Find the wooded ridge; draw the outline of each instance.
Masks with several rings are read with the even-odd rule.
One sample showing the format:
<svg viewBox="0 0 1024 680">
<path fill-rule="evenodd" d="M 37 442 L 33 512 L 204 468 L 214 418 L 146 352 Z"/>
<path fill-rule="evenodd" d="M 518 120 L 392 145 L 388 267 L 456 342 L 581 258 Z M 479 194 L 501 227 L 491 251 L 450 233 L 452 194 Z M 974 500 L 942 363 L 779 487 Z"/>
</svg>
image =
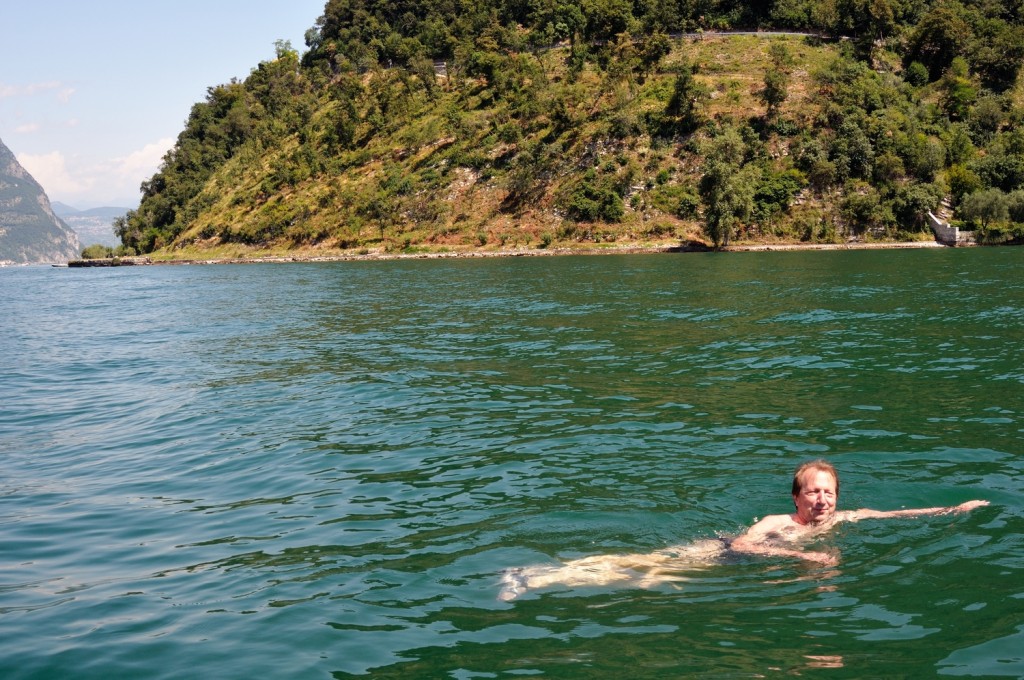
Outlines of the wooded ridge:
<svg viewBox="0 0 1024 680">
<path fill-rule="evenodd" d="M 158 173 L 144 183 L 141 206 L 116 222 L 122 254 L 155 253 L 174 258 L 293 252 L 363 252 L 570 246 L 612 243 L 770 243 L 929 239 L 925 215 L 941 209 L 984 242 L 1010 242 L 1024 237 L 1024 30 L 1021 3 L 986 0 L 777 0 L 773 2 L 592 0 L 578 5 L 560 0 L 449 2 L 330 0 L 306 39 L 306 53 L 279 41 L 274 59 L 259 64 L 245 80 L 210 87 L 205 101 L 197 103 Z M 811 35 L 756 35 L 758 31 L 804 31 Z M 741 28 L 755 35 L 727 34 Z"/>
</svg>

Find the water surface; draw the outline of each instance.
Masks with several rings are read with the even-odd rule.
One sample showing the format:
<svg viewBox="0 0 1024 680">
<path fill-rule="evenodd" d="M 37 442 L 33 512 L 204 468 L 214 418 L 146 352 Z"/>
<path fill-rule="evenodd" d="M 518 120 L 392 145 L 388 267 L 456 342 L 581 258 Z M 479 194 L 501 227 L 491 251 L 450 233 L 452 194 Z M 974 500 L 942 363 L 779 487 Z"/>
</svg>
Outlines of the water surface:
<svg viewBox="0 0 1024 680">
<path fill-rule="evenodd" d="M 0 270 L 0 671 L 7 678 L 351 677 L 754 677 L 805 674 L 834 676 L 1024 676 L 1024 353 L 1024 250 L 969 250 L 659 255 L 68 270 L 23 268 Z M 642 552 L 741 530 L 757 517 L 790 510 L 789 478 L 798 462 L 823 455 L 843 472 L 840 506 L 891 509 L 989 499 L 993 505 L 965 516 L 867 522 L 844 527 L 825 542 L 843 556 L 836 571 L 780 560 L 740 559 L 655 588 L 553 588 L 507 603 L 497 599 L 502 568 L 607 553 Z"/>
</svg>

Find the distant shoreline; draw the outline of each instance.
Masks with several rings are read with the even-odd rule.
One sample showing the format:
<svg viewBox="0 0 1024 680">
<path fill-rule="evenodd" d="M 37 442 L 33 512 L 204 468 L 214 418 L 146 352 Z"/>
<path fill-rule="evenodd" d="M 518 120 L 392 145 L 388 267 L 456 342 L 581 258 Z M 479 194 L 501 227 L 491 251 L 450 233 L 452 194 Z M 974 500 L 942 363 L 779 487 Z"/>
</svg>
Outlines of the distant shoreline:
<svg viewBox="0 0 1024 680">
<path fill-rule="evenodd" d="M 739 252 L 785 251 L 816 250 L 855 250 L 923 248 L 949 248 L 953 247 L 934 241 L 909 241 L 905 242 L 877 243 L 875 242 L 867 243 L 858 242 L 845 244 L 759 244 L 732 246 L 725 249 L 726 251 Z"/>
<path fill-rule="evenodd" d="M 519 248 L 496 250 L 445 250 L 414 252 L 395 252 L 373 251 L 362 253 L 333 253 L 320 255 L 308 252 L 291 255 L 259 255 L 236 257 L 202 257 L 169 259 L 153 258 L 149 256 L 70 261 L 67 266 L 73 268 L 124 266 L 152 266 L 283 263 L 442 259 L 502 258 L 586 255 L 614 255 L 709 252 L 737 253 L 741 252 L 826 251 L 907 249 L 941 249 L 950 247 L 934 241 L 910 241 L 906 242 L 863 242 L 812 244 L 743 244 L 726 246 L 717 251 L 702 244 L 662 245 L 649 246 L 631 245 L 604 247 L 591 247 Z"/>
</svg>

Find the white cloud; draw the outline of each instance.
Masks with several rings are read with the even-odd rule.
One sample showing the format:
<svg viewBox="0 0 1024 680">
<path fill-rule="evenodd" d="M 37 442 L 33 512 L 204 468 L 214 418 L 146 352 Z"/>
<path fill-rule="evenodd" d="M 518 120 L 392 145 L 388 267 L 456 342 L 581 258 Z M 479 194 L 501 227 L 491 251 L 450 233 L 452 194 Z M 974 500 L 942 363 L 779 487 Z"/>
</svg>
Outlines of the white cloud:
<svg viewBox="0 0 1024 680">
<path fill-rule="evenodd" d="M 36 94 L 39 92 L 44 92 L 62 88 L 64 86 L 58 81 L 46 81 L 48 82 L 34 83 L 29 85 L 24 88 L 25 94 L 31 96 Z"/>
<path fill-rule="evenodd" d="M 174 138 L 163 138 L 123 157 L 112 159 L 114 169 L 120 176 L 135 180 L 137 184 L 146 179 L 156 172 L 165 154 L 174 145 Z"/>
<path fill-rule="evenodd" d="M 126 155 L 91 163 L 81 161 L 74 157 L 68 159 L 59 151 L 41 154 L 18 154 L 18 160 L 44 189 L 51 200 L 57 200 L 79 207 L 93 207 L 101 205 L 121 205 L 132 207 L 138 203 L 140 185 L 157 171 L 165 154 L 174 145 L 174 138 L 163 138 Z"/>
<path fill-rule="evenodd" d="M 47 81 L 20 86 L 0 83 L 0 98 L 25 97 L 31 97 L 43 92 L 47 92 L 55 90 L 59 90 L 57 97 L 62 103 L 67 103 L 75 92 L 74 88 L 68 87 L 58 81 Z"/>
<path fill-rule="evenodd" d="M 42 127 L 37 123 L 26 123 L 15 128 L 15 132 L 22 134 L 30 134 L 39 131 Z"/>
<path fill-rule="evenodd" d="M 76 178 L 68 169 L 65 157 L 59 152 L 52 152 L 47 154 L 19 154 L 17 158 L 19 162 L 43 188 L 49 196 L 58 195 L 79 195 L 89 190 L 94 183 L 94 180 Z"/>
</svg>

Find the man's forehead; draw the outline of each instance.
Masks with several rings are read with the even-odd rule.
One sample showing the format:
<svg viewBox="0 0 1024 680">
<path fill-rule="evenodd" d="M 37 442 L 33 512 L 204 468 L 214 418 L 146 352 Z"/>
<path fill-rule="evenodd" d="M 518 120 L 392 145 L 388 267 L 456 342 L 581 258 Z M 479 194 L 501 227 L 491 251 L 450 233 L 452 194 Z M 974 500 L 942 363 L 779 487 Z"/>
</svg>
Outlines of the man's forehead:
<svg viewBox="0 0 1024 680">
<path fill-rule="evenodd" d="M 805 488 L 809 485 L 815 483 L 821 484 L 817 479 L 819 475 L 823 475 L 829 487 L 833 489 L 836 487 L 836 477 L 830 471 L 818 468 L 809 468 L 803 472 L 800 478 L 800 485 L 801 489 Z"/>
</svg>

